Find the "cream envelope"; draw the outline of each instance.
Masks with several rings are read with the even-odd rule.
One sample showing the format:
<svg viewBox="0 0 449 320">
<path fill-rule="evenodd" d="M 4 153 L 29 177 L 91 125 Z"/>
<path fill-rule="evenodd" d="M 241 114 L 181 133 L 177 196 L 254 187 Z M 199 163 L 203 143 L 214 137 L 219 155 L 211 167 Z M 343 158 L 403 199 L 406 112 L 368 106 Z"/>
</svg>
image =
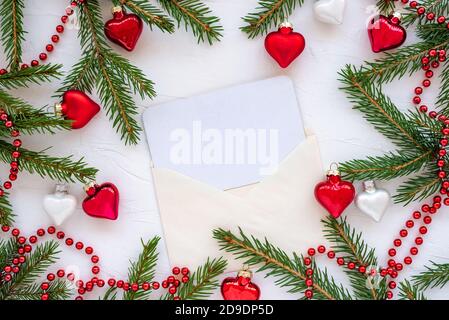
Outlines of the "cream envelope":
<svg viewBox="0 0 449 320">
<path fill-rule="evenodd" d="M 302 253 L 308 248 L 325 242 L 320 221 L 326 214 L 317 204 L 313 194 L 315 184 L 323 178 L 323 174 L 318 145 L 315 136 L 308 136 L 280 165 L 276 173 L 251 186 L 223 191 L 170 169 L 152 168 L 154 183 L 170 261 L 172 265 L 187 265 L 194 268 L 204 263 L 207 257 L 225 256 L 229 262 L 228 272 L 240 270 L 243 262 L 232 259 L 231 255 L 219 250 L 219 245 L 212 237 L 212 229 L 221 228 L 237 231 L 240 226 L 247 235 L 253 235 L 261 239 L 266 238 L 289 253 L 293 252 Z"/>
</svg>

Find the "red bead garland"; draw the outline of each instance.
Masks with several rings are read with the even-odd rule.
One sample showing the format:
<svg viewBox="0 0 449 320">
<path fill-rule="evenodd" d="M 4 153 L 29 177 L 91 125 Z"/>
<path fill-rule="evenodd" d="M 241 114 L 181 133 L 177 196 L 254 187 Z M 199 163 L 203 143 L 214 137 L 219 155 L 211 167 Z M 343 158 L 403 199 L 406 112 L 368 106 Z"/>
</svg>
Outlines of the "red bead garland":
<svg viewBox="0 0 449 320">
<path fill-rule="evenodd" d="M 19 171 L 19 159 L 21 156 L 20 148 L 22 145 L 22 141 L 17 138 L 20 134 L 19 130 L 16 129 L 10 116 L 6 112 L 6 111 L 0 108 L 0 120 L 6 128 L 10 130 L 10 136 L 15 138 L 12 143 L 13 150 L 11 153 L 11 158 L 9 176 L 9 180 L 5 181 L 1 187 L 0 185 L 0 197 L 3 197 L 5 194 L 4 188 L 6 190 L 12 189 L 13 181 L 17 180 L 17 178 Z"/>
<path fill-rule="evenodd" d="M 41 65 L 39 61 L 43 62 L 47 60 L 48 54 L 54 51 L 54 45 L 59 42 L 60 39 L 59 34 L 63 33 L 65 29 L 63 25 L 57 25 L 55 29 L 58 34 L 55 34 L 51 35 L 51 43 L 49 43 L 45 46 L 45 50 L 39 54 L 37 59 L 31 60 L 30 64 L 22 63 L 20 67 L 22 69 L 27 69 L 29 66 L 34 67 Z M 66 10 L 64 15 L 61 17 L 61 21 L 64 25 L 68 22 L 68 18 L 74 13 L 74 9 L 81 4 L 85 3 L 85 0 L 78 0 L 76 1 L 71 1 L 69 6 Z M 0 76 L 8 73 L 8 71 L 5 67 L 0 70 Z"/>
<path fill-rule="evenodd" d="M 437 157 L 436 166 L 438 170 L 437 176 L 441 181 L 440 195 L 449 195 L 449 182 L 446 171 L 444 171 L 445 162 L 444 158 L 447 153 L 445 148 L 449 143 L 449 120 L 445 116 L 434 111 L 428 112 L 428 106 L 421 104 L 422 100 L 421 96 L 425 88 L 430 87 L 432 78 L 435 73 L 430 69 L 437 69 L 447 58 L 445 50 L 436 48 L 429 50 L 428 54 L 421 60 L 425 78 L 422 82 L 423 87 L 419 86 L 415 88 L 412 103 L 419 106 L 419 111 L 441 123 L 441 138 L 439 142 L 440 147 L 437 153 Z M 432 222 L 431 215 L 435 213 L 442 207 L 442 196 L 435 196 L 432 203 L 422 205 L 421 211 L 427 215 L 423 215 L 420 211 L 413 212 L 412 218 L 406 221 L 405 225 L 406 229 L 400 230 L 399 235 L 401 238 L 405 238 L 409 235 L 409 231 L 418 226 L 421 219 L 423 224 L 428 225 Z M 386 299 L 392 299 L 394 295 L 392 291 L 397 287 L 397 283 L 393 279 L 397 278 L 399 272 L 403 270 L 403 264 L 395 260 L 397 253 L 396 248 L 390 248 L 387 254 L 391 257 L 388 262 L 388 268 L 381 268 L 380 277 L 389 277 L 387 284 L 389 289 L 386 293 Z M 312 278 L 313 270 L 310 266 L 312 265 L 312 257 L 315 253 L 315 249 L 311 247 L 308 251 L 309 256 L 304 258 L 305 272 L 305 283 L 307 287 L 305 291 L 305 297 L 309 299 L 313 298 L 313 280 Z M 414 239 L 415 246 L 410 247 L 409 252 L 411 256 L 407 256 L 403 258 L 403 262 L 406 266 L 412 264 L 413 260 L 412 256 L 416 256 L 419 252 L 418 246 L 422 245 L 424 240 L 419 236 Z M 344 266 L 351 270 L 357 268 L 357 262 L 345 262 L 343 258 L 337 258 L 337 265 Z M 409 5 L 412 9 L 416 9 L 418 15 L 423 15 L 427 10 L 423 7 L 419 7 L 418 1 L 411 1 Z M 420 235 L 424 235 L 428 232 L 428 228 L 421 224 L 418 229 Z M 397 248 L 401 246 L 403 241 L 399 238 L 394 240 L 393 245 Z M 436 21 L 440 24 L 445 23 L 448 19 L 441 15 Z M 434 20 L 436 15 L 430 11 L 426 16 L 428 20 Z M 358 266 L 358 271 L 363 274 L 367 272 L 366 266 Z M 449 196 L 443 200 L 444 205 L 449 206 Z M 329 252 L 328 256 L 331 260 L 335 255 Z M 323 246 L 320 246 L 319 253 L 324 253 Z M 402 4 L 407 4 L 409 0 L 401 0 Z M 447 27 L 449 30 L 449 23 Z"/>
<path fill-rule="evenodd" d="M 65 278 L 76 286 L 78 294 L 74 300 L 83 300 L 83 295 L 94 290 L 97 287 L 102 288 L 107 284 L 111 287 L 121 288 L 124 291 L 135 291 L 142 290 L 146 291 L 153 290 L 157 290 L 161 288 L 161 283 L 156 281 L 152 282 L 136 283 L 128 283 L 122 280 L 116 280 L 112 278 L 106 281 L 98 277 L 101 270 L 98 264 L 100 260 L 99 255 L 93 255 L 94 250 L 91 246 L 87 246 L 83 251 L 84 246 L 83 242 L 78 241 L 75 245 L 75 248 L 90 257 L 92 263 L 91 272 L 92 276 L 89 281 L 75 280 L 75 276 L 72 272 L 66 273 L 63 269 L 59 269 L 56 273 L 48 273 L 45 281 L 41 283 L 40 288 L 42 291 L 41 300 L 49 300 L 51 297 L 48 292 L 51 288 L 51 284 L 54 280 Z M 13 276 L 20 271 L 20 266 L 26 262 L 26 255 L 32 251 L 31 244 L 35 244 L 46 235 L 45 229 L 37 229 L 36 234 L 27 238 L 20 235 L 20 230 L 16 228 L 12 228 L 8 226 L 2 226 L 1 230 L 6 233 L 10 232 L 20 245 L 17 252 L 17 256 L 12 260 L 12 264 L 4 267 L 0 272 L 0 284 L 11 281 Z M 167 289 L 167 292 L 172 296 L 174 300 L 180 300 L 180 297 L 176 295 L 181 283 L 186 283 L 190 281 L 190 270 L 186 267 L 180 268 L 175 266 L 172 270 L 172 275 L 168 276 L 162 283 L 162 288 Z M 66 237 L 64 231 L 57 231 L 54 226 L 47 227 L 47 233 L 54 236 L 61 241 Z M 66 238 L 65 242 L 67 246 L 71 247 L 75 241 L 71 238 Z"/>
</svg>

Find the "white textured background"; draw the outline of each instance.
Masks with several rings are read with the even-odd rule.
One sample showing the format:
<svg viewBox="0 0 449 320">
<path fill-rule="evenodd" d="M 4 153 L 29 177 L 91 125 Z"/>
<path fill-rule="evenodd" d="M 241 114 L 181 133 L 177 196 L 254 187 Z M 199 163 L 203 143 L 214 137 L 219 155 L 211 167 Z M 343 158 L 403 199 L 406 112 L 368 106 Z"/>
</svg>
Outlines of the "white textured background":
<svg viewBox="0 0 449 320">
<path fill-rule="evenodd" d="M 371 53 L 365 27 L 370 6 L 374 6 L 375 0 L 349 0 L 344 23 L 340 26 L 331 26 L 315 21 L 312 12 L 312 0 L 302 7 L 290 19 L 296 30 L 304 34 L 307 41 L 306 49 L 299 59 L 287 70 L 280 70 L 263 49 L 263 38 L 248 40 L 238 27 L 242 25 L 241 17 L 256 7 L 256 0 L 208 0 L 208 4 L 221 19 L 225 29 L 222 41 L 211 47 L 205 44 L 198 45 L 192 35 L 181 30 L 172 35 L 145 29 L 136 50 L 130 54 L 115 46 L 116 50 L 134 62 L 155 82 L 158 96 L 154 101 L 138 101 L 141 110 L 161 102 L 205 92 L 214 89 L 283 74 L 290 76 L 295 84 L 306 126 L 312 128 L 319 137 L 324 166 L 334 161 L 343 161 L 368 155 L 380 155 L 392 149 L 392 145 L 363 120 L 361 114 L 351 109 L 351 105 L 338 88 L 337 73 L 346 63 L 359 64 L 376 56 Z M 117 222 L 93 219 L 82 213 L 81 206 L 63 227 L 67 234 L 95 247 L 102 260 L 103 277 L 126 278 L 129 259 L 135 259 L 141 249 L 140 238 L 147 239 L 155 235 L 162 235 L 152 187 L 148 151 L 144 138 L 137 146 L 125 147 L 102 112 L 85 129 L 48 136 L 24 137 L 24 146 L 38 151 L 53 146 L 49 153 L 62 156 L 72 154 L 76 157 L 84 157 L 89 164 L 99 169 L 98 182 L 111 181 L 119 187 L 121 194 L 120 216 Z M 22 173 L 11 198 L 17 217 L 17 225 L 27 233 L 51 223 L 41 206 L 44 195 L 53 192 L 54 182 Z M 24 61 L 30 61 L 43 49 L 68 1 L 54 0 L 41 1 L 26 0 L 25 27 L 28 32 L 24 49 Z M 352 207 L 346 213 L 352 225 L 363 232 L 368 243 L 375 248 L 382 263 L 386 261 L 386 252 L 406 219 L 419 204 L 415 203 L 406 208 L 391 206 L 381 223 L 375 223 Z M 449 258 L 447 209 L 443 209 L 435 218 L 419 255 L 412 267 L 407 267 L 402 274 L 408 276 L 423 270 L 423 265 L 430 260 L 447 262 Z M 65 71 L 79 59 L 79 45 L 74 30 L 65 33 L 48 61 L 64 64 Z M 56 82 L 13 92 L 37 106 L 52 105 L 57 101 L 50 97 L 60 84 Z M 419 83 L 420 77 L 395 82 L 385 89 L 402 110 L 409 108 L 413 88 Z M 262 299 L 297 299 L 298 295 L 291 295 L 273 285 L 273 279 L 266 280 L 258 273 L 253 280 L 262 287 Z M 59 263 L 61 267 L 68 264 L 77 265 L 84 269 L 81 274 L 87 274 L 85 257 L 65 247 Z M 170 268 L 161 242 L 157 279 L 162 279 Z M 449 286 L 442 290 L 434 290 L 430 296 L 436 298 L 449 298 Z M 84 196 L 81 185 L 72 185 L 72 192 L 81 201 Z M 105 17 L 110 17 L 110 1 L 103 0 Z M 382 185 L 394 193 L 398 180 Z M 339 270 L 333 274 L 340 281 L 347 283 Z M 426 100 L 432 101 L 436 91 L 427 92 Z M 410 29 L 408 43 L 413 41 L 413 33 Z M 91 298 L 98 297 L 97 292 Z"/>
</svg>

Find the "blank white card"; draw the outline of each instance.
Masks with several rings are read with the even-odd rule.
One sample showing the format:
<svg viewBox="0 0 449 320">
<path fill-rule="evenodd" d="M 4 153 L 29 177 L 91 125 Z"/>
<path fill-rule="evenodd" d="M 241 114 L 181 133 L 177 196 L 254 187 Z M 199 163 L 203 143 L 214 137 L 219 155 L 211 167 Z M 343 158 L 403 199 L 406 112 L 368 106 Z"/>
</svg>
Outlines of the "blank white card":
<svg viewBox="0 0 449 320">
<path fill-rule="evenodd" d="M 293 84 L 289 78 L 283 76 L 218 90 L 205 94 L 178 100 L 151 107 L 144 112 L 143 119 L 152 160 L 155 167 L 169 169 L 224 190 L 259 182 L 264 177 L 275 172 L 279 164 L 305 137 L 304 131 Z"/>
</svg>

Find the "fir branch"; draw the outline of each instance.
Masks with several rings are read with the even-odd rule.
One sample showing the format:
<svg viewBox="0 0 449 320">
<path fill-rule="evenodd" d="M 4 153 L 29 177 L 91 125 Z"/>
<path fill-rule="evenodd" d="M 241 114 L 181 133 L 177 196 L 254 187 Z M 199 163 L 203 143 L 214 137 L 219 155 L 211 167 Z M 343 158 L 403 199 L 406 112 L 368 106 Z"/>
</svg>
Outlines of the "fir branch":
<svg viewBox="0 0 449 320">
<path fill-rule="evenodd" d="M 0 225 L 6 225 L 10 226 L 13 223 L 14 215 L 12 211 L 12 207 L 8 199 L 8 194 L 4 193 L 6 194 L 2 197 L 0 197 Z"/>
<path fill-rule="evenodd" d="M 67 300 L 70 296 L 69 282 L 59 279 L 55 279 L 57 280 L 51 282 L 49 288 L 45 291 L 49 296 L 49 300 Z M 42 290 L 38 284 L 34 284 L 18 289 L 11 294 L 7 299 L 10 300 L 41 300 Z"/>
<path fill-rule="evenodd" d="M 418 154 L 412 154 L 390 153 L 377 157 L 369 157 L 365 160 L 359 160 L 357 159 L 346 162 L 339 165 L 339 169 L 345 178 L 353 181 L 376 180 L 389 180 L 398 177 L 405 176 L 418 171 L 426 165 L 431 160 L 433 155 L 432 151 L 428 151 Z"/>
<path fill-rule="evenodd" d="M 395 10 L 395 4 L 393 0 L 378 0 L 376 4 L 376 6 L 380 12 L 380 13 L 384 14 L 389 15 Z"/>
<path fill-rule="evenodd" d="M 427 300 L 422 292 L 415 286 L 407 280 L 403 280 L 399 285 L 399 296 L 400 300 Z"/>
<path fill-rule="evenodd" d="M 397 193 L 393 198 L 395 203 L 404 203 L 406 205 L 415 200 L 423 200 L 428 197 L 440 190 L 440 180 L 437 176 L 436 171 L 428 171 L 416 176 L 411 178 L 405 182 L 398 188 Z"/>
<path fill-rule="evenodd" d="M 136 283 L 141 284 L 145 282 L 150 282 L 153 280 L 155 273 L 155 269 L 157 262 L 158 258 L 157 247 L 161 238 L 155 237 L 146 243 L 146 244 L 142 242 L 143 250 L 139 256 L 137 261 L 131 263 L 128 274 L 128 282 L 132 284 Z M 129 291 L 124 293 L 124 300 L 146 300 L 150 296 L 151 290 L 146 291 L 141 288 L 137 291 Z"/>
<path fill-rule="evenodd" d="M 307 288 L 304 282 L 306 278 L 305 271 L 306 268 L 302 261 L 302 258 L 293 253 L 293 260 L 283 250 L 272 245 L 267 239 L 261 241 L 253 237 L 247 237 L 240 228 L 240 236 L 236 236 L 232 232 L 221 229 L 217 229 L 213 232 L 215 240 L 217 239 L 222 250 L 231 253 L 238 259 L 244 260 L 243 264 L 250 266 L 259 266 L 258 272 L 263 271 L 268 271 L 267 277 L 271 276 L 276 278 L 276 284 L 282 287 L 288 287 L 292 293 L 305 291 Z M 349 292 L 342 287 L 337 285 L 333 279 L 326 272 L 316 269 L 314 276 L 314 282 L 313 286 L 315 299 L 336 300 L 347 300 L 351 299 Z"/>
<path fill-rule="evenodd" d="M 441 125 L 436 121 L 425 114 L 417 110 L 408 112 L 407 117 L 409 121 L 416 125 L 417 130 L 419 130 L 428 143 L 426 144 L 429 149 L 437 149 L 438 147 L 437 142 L 441 135 Z"/>
<path fill-rule="evenodd" d="M 45 113 L 37 112 L 32 116 L 18 116 L 14 117 L 14 125 L 16 129 L 19 129 L 22 134 L 26 134 L 43 133 L 53 134 L 60 130 L 66 130 L 71 128 L 71 121 L 66 120 L 60 117 L 52 115 L 48 115 Z M 0 134 L 6 137 L 11 136 L 7 130 L 1 131 L 0 129 Z"/>
<path fill-rule="evenodd" d="M 26 102 L 18 98 L 13 97 L 4 91 L 0 90 L 0 104 L 2 107 L 12 118 L 16 127 L 23 133 L 27 134 L 38 133 L 53 133 L 57 130 L 67 129 L 70 128 L 70 123 L 64 119 L 48 113 L 41 109 L 36 109 L 34 108 Z M 9 130 L 0 125 L 0 135 L 9 137 Z"/>
<path fill-rule="evenodd" d="M 139 136 L 141 129 L 134 117 L 139 113 L 132 99 L 130 89 L 123 84 L 123 77 L 114 67 L 116 66 L 108 62 L 108 60 L 99 59 L 100 76 L 98 79 L 98 86 L 97 91 L 104 106 L 107 110 L 107 114 L 121 136 L 121 139 L 124 139 L 126 144 L 136 144 L 139 140 Z"/>
<path fill-rule="evenodd" d="M 399 78 L 399 79 L 406 75 L 410 76 L 421 69 L 421 59 L 432 49 L 436 49 L 447 46 L 449 42 L 445 38 L 442 42 L 441 38 L 439 41 L 429 41 L 429 40 L 406 46 L 400 48 L 393 53 L 387 52 L 380 58 L 377 59 L 373 62 L 366 62 L 366 66 L 361 69 L 359 79 L 366 82 L 377 80 L 380 83 L 387 83 Z"/>
<path fill-rule="evenodd" d="M 9 238 L 8 240 L 4 241 L 5 240 L 0 240 L 0 269 L 3 269 L 6 265 L 10 265 L 14 257 L 16 257 L 19 245 L 16 238 Z"/>
<path fill-rule="evenodd" d="M 15 274 L 10 282 L 3 284 L 0 288 L 0 300 L 5 300 L 10 299 L 15 296 L 15 294 L 24 288 L 29 287 L 48 267 L 56 262 L 58 251 L 57 252 L 58 244 L 54 241 L 50 241 L 37 246 L 27 258 L 24 264 L 22 264 L 19 272 Z"/>
<path fill-rule="evenodd" d="M 81 25 L 79 36 L 85 58 L 84 63 L 76 65 L 75 70 L 70 74 L 69 79 L 64 83 L 65 88 L 74 84 L 84 84 L 96 75 L 96 87 L 103 105 L 106 109 L 110 119 L 113 121 L 113 125 L 121 135 L 127 144 L 135 144 L 138 142 L 141 129 L 134 117 L 137 113 L 137 108 L 132 99 L 130 90 L 123 82 L 123 76 L 119 73 L 118 68 L 113 62 L 117 60 L 108 45 L 105 38 L 103 30 L 103 23 L 101 17 L 101 12 L 98 0 L 93 0 L 86 3 L 82 6 L 80 17 Z M 125 67 L 128 71 L 127 76 L 128 80 L 132 76 L 137 77 L 135 68 L 124 59 L 122 59 L 121 71 Z M 142 90 L 142 88 L 133 88 L 137 91 Z M 144 76 L 141 73 L 137 76 Z M 129 81 L 132 85 L 135 82 Z"/>
<path fill-rule="evenodd" d="M 114 0 L 124 6 L 125 6 L 134 13 L 141 17 L 144 22 L 149 25 L 150 29 L 154 26 L 158 27 L 161 31 L 165 32 L 174 33 L 174 25 L 172 20 L 163 13 L 164 12 L 146 0 Z"/>
<path fill-rule="evenodd" d="M 440 78 L 441 79 L 440 90 L 437 100 L 436 104 L 439 109 L 445 114 L 449 114 L 449 63 L 446 62 L 445 66 L 441 73 Z"/>
<path fill-rule="evenodd" d="M 353 67 L 349 65 L 340 72 L 340 80 L 343 84 L 342 90 L 346 93 L 350 101 L 356 105 L 353 108 L 360 111 L 364 114 L 364 118 L 369 122 L 380 132 L 401 148 L 414 152 L 418 149 L 423 152 L 429 151 L 425 144 L 425 139 L 420 134 L 416 127 L 412 122 L 408 121 L 407 117 L 398 110 L 391 100 L 382 93 L 381 89 L 372 83 L 364 82 L 359 79 L 361 72 Z"/>
<path fill-rule="evenodd" d="M 322 220 L 324 227 L 324 235 L 332 244 L 333 250 L 341 257 L 348 261 L 356 262 L 360 266 L 370 267 L 371 266 L 378 266 L 374 249 L 369 248 L 362 238 L 362 234 L 357 232 L 347 223 L 346 219 L 336 219 L 329 217 Z M 386 290 L 384 283 L 381 283 L 378 289 L 367 286 L 368 274 L 361 274 L 357 269 L 351 270 L 345 267 L 345 272 L 349 278 L 355 294 L 358 299 L 369 300 L 369 299 L 378 300 L 384 299 Z"/>
<path fill-rule="evenodd" d="M 30 68 L 26 68 L 11 72 L 5 74 L 0 76 L 0 87 L 10 89 L 22 87 L 26 87 L 31 84 L 39 84 L 43 82 L 48 82 L 54 79 L 58 79 L 62 74 L 60 70 L 63 65 L 48 64 Z"/>
<path fill-rule="evenodd" d="M 117 288 L 115 287 L 110 287 L 105 293 L 102 299 L 103 300 L 116 300 L 117 296 Z"/>
<path fill-rule="evenodd" d="M 195 37 L 197 37 L 199 43 L 207 41 L 210 45 L 215 41 L 219 41 L 222 36 L 223 27 L 220 24 L 220 20 L 218 17 L 211 15 L 212 11 L 200 0 L 158 0 L 162 7 L 166 10 L 169 15 L 175 19 L 179 27 L 183 23 L 186 30 L 191 29 Z"/>
<path fill-rule="evenodd" d="M 432 42 L 435 43 L 442 42 L 441 48 L 445 49 L 447 47 L 449 39 L 449 33 L 448 35 L 446 24 L 430 23 L 432 24 L 424 24 L 417 26 L 417 36 L 424 41 Z"/>
<path fill-rule="evenodd" d="M 105 35 L 104 34 L 104 24 L 102 20 L 101 8 L 99 4 L 98 0 L 89 1 L 82 6 L 80 12 L 80 27 L 78 37 L 80 40 L 81 47 L 84 55 L 88 52 L 93 51 L 96 53 L 97 57 L 100 56 L 103 49 L 108 47 Z"/>
<path fill-rule="evenodd" d="M 245 26 L 240 28 L 243 32 L 247 33 L 249 38 L 254 38 L 260 35 L 268 33 L 271 28 L 276 27 L 281 23 L 288 19 L 288 17 L 292 14 L 296 7 L 302 6 L 305 0 L 259 0 L 257 10 L 258 11 L 250 13 L 242 19 L 246 24 Z"/>
<path fill-rule="evenodd" d="M 130 64 L 128 60 L 117 54 L 111 52 L 106 58 L 109 64 L 114 66 L 117 74 L 121 74 L 123 78 L 127 81 L 128 86 L 133 89 L 134 94 L 138 93 L 143 100 L 145 97 L 152 99 L 156 96 L 154 89 L 154 83 L 150 80 L 148 80 L 140 69 Z"/>
<path fill-rule="evenodd" d="M 0 6 L 0 19 L 2 22 L 0 27 L 1 39 L 4 46 L 5 53 L 9 62 L 9 68 L 14 71 L 17 71 L 22 61 L 22 43 L 25 39 L 24 38 L 25 32 L 23 28 L 23 18 L 24 0 L 3 0 Z"/>
<path fill-rule="evenodd" d="M 449 1 L 445 0 L 421 0 L 419 5 L 425 7 L 427 12 L 434 12 L 437 17 L 442 15 L 445 16 L 449 13 Z M 402 20 L 402 24 L 407 27 L 414 23 L 414 22 L 419 21 L 419 23 L 423 23 L 427 22 L 426 15 L 421 16 L 416 13 L 416 9 L 406 6 L 406 14 L 403 15 Z"/>
<path fill-rule="evenodd" d="M 10 116 L 24 114 L 28 116 L 37 116 L 36 112 L 40 112 L 35 109 L 29 104 L 23 100 L 12 96 L 7 92 L 0 89 L 0 104 L 1 108 L 5 110 Z"/>
<path fill-rule="evenodd" d="M 204 265 L 197 268 L 190 276 L 190 281 L 181 285 L 177 295 L 183 300 L 203 300 L 208 298 L 216 289 L 220 287 L 220 283 L 217 279 L 225 270 L 227 266 L 227 261 L 220 257 L 220 258 L 211 260 L 208 258 Z M 171 295 L 167 294 L 162 299 L 166 300 L 174 299 Z"/>
<path fill-rule="evenodd" d="M 424 290 L 430 288 L 434 288 L 438 287 L 441 288 L 445 286 L 449 281 L 449 263 L 441 264 L 436 263 L 432 261 L 431 262 L 432 265 L 430 267 L 426 266 L 426 270 L 417 275 L 413 277 L 413 282 L 419 289 Z"/>
<path fill-rule="evenodd" d="M 72 89 L 76 89 L 85 92 L 92 93 L 93 90 L 97 81 L 98 74 L 98 70 L 97 66 L 95 62 L 95 55 L 93 51 L 89 51 L 73 66 L 71 71 L 67 77 L 64 80 L 61 88 L 57 90 L 56 95 L 57 97 L 61 97 L 65 92 Z"/>
<path fill-rule="evenodd" d="M 97 169 L 88 167 L 82 158 L 77 161 L 73 161 L 72 156 L 60 158 L 49 156 L 41 152 L 35 152 L 24 149 L 20 149 L 21 155 L 21 169 L 25 170 L 31 173 L 36 173 L 43 177 L 45 176 L 57 181 L 75 182 L 76 180 L 82 183 L 94 180 Z M 9 163 L 11 160 L 11 153 L 14 149 L 10 144 L 0 140 L 0 161 Z"/>
</svg>

